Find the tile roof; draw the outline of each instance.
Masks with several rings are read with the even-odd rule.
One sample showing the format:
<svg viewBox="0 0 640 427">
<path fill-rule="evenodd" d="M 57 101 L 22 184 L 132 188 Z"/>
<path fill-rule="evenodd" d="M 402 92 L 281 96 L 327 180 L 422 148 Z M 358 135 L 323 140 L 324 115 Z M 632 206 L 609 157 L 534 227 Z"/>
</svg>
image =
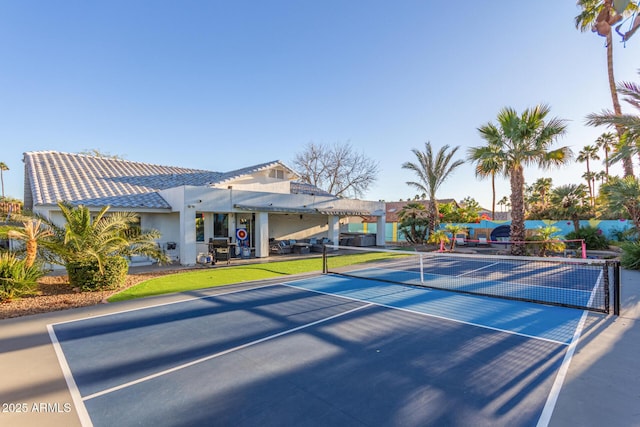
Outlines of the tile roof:
<svg viewBox="0 0 640 427">
<path fill-rule="evenodd" d="M 240 177 L 246 175 L 251 175 L 251 174 L 277 166 L 281 166 L 290 169 L 280 161 L 276 160 L 256 165 L 247 167 L 232 171 L 224 173 L 214 182 L 219 183 L 223 183 Z M 292 173 L 297 175 L 295 172 L 291 171 Z"/>
<path fill-rule="evenodd" d="M 222 183 L 277 166 L 281 166 L 287 169 L 296 177 L 295 172 L 279 161 L 272 161 L 224 173 L 203 170 L 157 165 L 106 157 L 50 151 L 24 152 L 25 174 L 25 207 L 31 209 L 37 205 L 56 204 L 59 200 L 89 206 L 106 206 L 125 208 L 152 208 L 169 209 L 170 205 L 159 195 L 158 191 L 183 185 L 202 186 Z M 302 193 L 298 186 L 291 187 Z"/>
<path fill-rule="evenodd" d="M 303 194 L 321 196 L 333 196 L 333 195 L 311 184 L 297 181 L 293 181 L 290 185 L 292 194 Z"/>
<path fill-rule="evenodd" d="M 105 157 L 47 151 L 24 153 L 25 173 L 25 205 L 31 207 L 44 204 L 55 204 L 61 200 L 89 205 L 120 207 L 170 208 L 169 204 L 156 192 L 160 190 L 183 185 L 205 185 L 218 180 L 224 175 L 219 172 L 156 165 Z"/>
</svg>

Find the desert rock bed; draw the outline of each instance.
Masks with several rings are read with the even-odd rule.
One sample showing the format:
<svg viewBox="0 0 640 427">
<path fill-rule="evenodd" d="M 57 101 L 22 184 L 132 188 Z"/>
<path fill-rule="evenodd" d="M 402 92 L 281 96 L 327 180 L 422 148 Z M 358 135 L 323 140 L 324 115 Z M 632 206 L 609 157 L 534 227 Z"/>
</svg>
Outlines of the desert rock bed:
<svg viewBox="0 0 640 427">
<path fill-rule="evenodd" d="M 16 299 L 6 302 L 0 303 L 0 319 L 12 318 L 41 313 L 56 311 L 105 303 L 107 298 L 115 293 L 149 279 L 158 276 L 172 273 L 176 271 L 163 271 L 128 275 L 125 284 L 117 290 L 89 292 L 80 292 L 69 286 L 67 275 L 57 275 L 45 276 L 39 280 L 39 290 L 37 295 Z"/>
</svg>

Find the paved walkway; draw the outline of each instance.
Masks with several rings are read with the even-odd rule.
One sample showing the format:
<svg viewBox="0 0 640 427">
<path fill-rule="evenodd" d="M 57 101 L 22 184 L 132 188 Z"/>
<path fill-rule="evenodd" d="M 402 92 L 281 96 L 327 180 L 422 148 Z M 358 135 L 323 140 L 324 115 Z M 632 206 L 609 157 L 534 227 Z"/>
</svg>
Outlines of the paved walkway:
<svg viewBox="0 0 640 427">
<path fill-rule="evenodd" d="M 640 364 L 637 360 L 640 356 L 640 272 L 622 271 L 622 311 L 619 317 L 590 314 L 587 325 L 573 358 L 549 424 L 553 427 L 576 426 L 598 426 L 617 427 L 640 426 Z M 175 301 L 192 297 L 181 293 L 149 298 L 11 319 L 0 320 L 0 365 L 2 369 L 0 386 L 0 426 L 79 426 L 79 421 L 64 377 L 47 331 L 48 324 L 140 307 L 147 305 Z M 138 267 L 143 272 L 145 267 Z"/>
</svg>

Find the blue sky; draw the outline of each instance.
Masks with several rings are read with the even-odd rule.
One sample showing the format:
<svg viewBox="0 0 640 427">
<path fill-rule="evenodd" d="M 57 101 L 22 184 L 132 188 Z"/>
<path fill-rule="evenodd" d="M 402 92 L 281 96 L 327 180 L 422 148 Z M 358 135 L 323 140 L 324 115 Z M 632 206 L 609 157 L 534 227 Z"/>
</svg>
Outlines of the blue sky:
<svg viewBox="0 0 640 427">
<path fill-rule="evenodd" d="M 45 150 L 73 152 L 96 149 L 134 161 L 224 171 L 278 159 L 287 163 L 310 142 L 333 144 L 347 142 L 381 164 L 379 178 L 364 198 L 391 201 L 414 196 L 416 192 L 404 183 L 416 178 L 400 165 L 414 159 L 411 148 L 423 149 L 427 140 L 437 149 L 443 145 L 460 146 L 459 156 L 464 158 L 468 147 L 483 145 L 476 128 L 496 118 L 500 109 L 508 105 L 519 111 L 543 102 L 551 106 L 551 115 L 568 120 L 568 133 L 558 143 L 571 146 L 575 152 L 594 141 L 605 129 L 585 127 L 585 115 L 612 107 L 607 82 L 604 38 L 575 30 L 573 19 L 579 11 L 573 0 L 508 1 L 504 0 L 456 2 L 456 10 L 447 8 L 449 2 L 421 1 L 300 0 L 248 1 L 0 1 L 0 159 L 11 168 L 4 173 L 5 195 L 23 199 L 23 152 Z M 489 180 L 477 181 L 470 163 L 459 168 L 438 191 L 438 197 L 460 199 L 471 196 L 490 209 L 491 195 Z M 640 81 L 640 36 L 636 35 L 624 46 L 616 37 L 614 51 L 616 80 Z M 551 176 L 555 185 L 580 182 L 586 166 L 576 163 L 550 172 L 527 169 L 524 176 L 529 184 L 543 176 Z M 498 198 L 509 194 L 508 181 L 498 180 Z"/>
</svg>

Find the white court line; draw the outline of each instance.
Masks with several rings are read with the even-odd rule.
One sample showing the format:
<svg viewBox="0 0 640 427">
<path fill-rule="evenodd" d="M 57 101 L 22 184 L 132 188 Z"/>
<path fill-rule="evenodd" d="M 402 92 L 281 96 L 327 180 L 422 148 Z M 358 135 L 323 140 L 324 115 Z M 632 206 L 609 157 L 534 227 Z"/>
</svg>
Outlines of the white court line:
<svg viewBox="0 0 640 427">
<path fill-rule="evenodd" d="M 552 343 L 567 346 L 568 343 L 556 340 L 518 332 L 494 327 L 476 323 L 424 312 L 390 305 L 352 297 L 341 294 L 337 294 L 293 285 L 285 283 L 282 283 L 282 285 L 301 289 L 321 294 L 333 296 L 359 302 L 368 303 L 370 305 L 374 305 L 387 308 L 439 319 L 477 327 L 489 330 L 492 330 L 509 334 Z M 440 290 L 434 289 L 432 290 L 436 292 Z M 409 290 L 409 286 L 404 286 Z M 401 285 L 396 285 L 400 287 Z"/>
<path fill-rule="evenodd" d="M 82 400 L 85 401 L 136 385 L 146 381 L 172 373 L 186 368 L 239 350 L 301 330 L 354 312 L 373 305 L 374 304 L 366 304 L 359 307 L 322 319 L 287 330 L 244 344 L 192 361 L 187 363 L 134 380 L 84 397 Z"/>
<path fill-rule="evenodd" d="M 537 424 L 536 427 L 547 427 L 550 421 L 552 415 L 565 379 L 573 356 L 577 347 L 578 342 L 583 330 L 588 313 L 587 311 L 583 311 L 583 313 L 564 358 L 548 396 L 544 407 Z"/>
<path fill-rule="evenodd" d="M 47 325 L 47 329 L 53 346 L 65 379 L 80 421 L 83 427 L 91 427 L 93 425 L 85 406 L 68 364 L 65 357 L 52 325 Z"/>
<path fill-rule="evenodd" d="M 140 307 L 118 311 L 101 314 L 63 321 L 50 324 L 50 325 L 54 326 L 104 317 L 137 311 L 141 311 L 154 308 L 176 304 L 185 303 L 198 300 L 215 298 L 215 297 L 228 295 L 245 291 L 259 289 L 281 285 L 281 283 L 275 283 L 271 284 L 241 289 L 235 289 L 230 291 L 197 297 L 193 297 L 179 300 Z M 206 288 L 199 291 L 202 291 L 212 289 L 218 289 L 216 288 Z"/>
<path fill-rule="evenodd" d="M 496 263 L 489 264 L 480 268 L 475 269 L 459 275 L 453 277 L 461 277 L 467 274 L 470 274 L 488 268 L 498 265 L 502 264 L 498 262 L 494 262 Z"/>
</svg>

